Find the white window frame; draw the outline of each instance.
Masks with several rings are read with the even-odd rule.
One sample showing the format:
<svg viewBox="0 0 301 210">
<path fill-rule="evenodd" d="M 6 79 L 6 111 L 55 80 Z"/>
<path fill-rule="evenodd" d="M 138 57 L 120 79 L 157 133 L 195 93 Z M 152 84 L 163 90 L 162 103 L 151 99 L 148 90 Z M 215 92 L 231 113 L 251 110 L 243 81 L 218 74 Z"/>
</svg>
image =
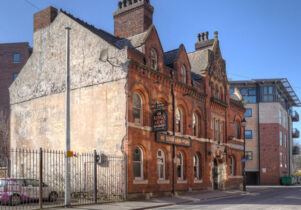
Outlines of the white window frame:
<svg viewBox="0 0 301 210">
<path fill-rule="evenodd" d="M 160 180 L 164 180 L 166 179 L 165 170 L 165 155 L 163 151 L 164 150 L 159 149 L 157 152 L 157 167 L 158 179 Z M 163 177 L 160 177 L 160 169 L 163 164 Z M 161 158 L 163 159 L 163 163 L 159 162 L 159 158 Z M 160 157 L 158 153 L 159 153 L 160 150 L 161 154 L 161 157 Z"/>
<path fill-rule="evenodd" d="M 193 135 L 197 137 L 199 136 L 199 122 L 198 115 L 195 113 L 193 113 Z"/>
<path fill-rule="evenodd" d="M 184 167 L 184 163 L 183 165 L 184 161 L 183 156 L 181 152 L 178 152 L 178 155 L 176 155 L 181 157 L 181 163 L 179 163 L 178 159 L 179 160 L 177 156 L 177 168 L 179 166 L 181 166 L 180 176 L 181 174 L 180 178 L 178 175 L 178 180 L 184 180 L 184 173 L 183 169 Z"/>
<path fill-rule="evenodd" d="M 134 173 L 134 179 L 137 180 L 142 180 L 144 179 L 143 172 L 143 155 L 144 157 L 143 152 L 143 151 L 138 145 L 137 147 L 135 147 L 134 151 L 133 151 L 134 153 L 137 148 L 140 150 L 140 154 L 141 158 L 140 156 L 140 161 L 135 161 L 133 159 L 133 164 L 134 162 L 138 163 L 140 162 L 140 172 L 141 176 L 140 177 L 136 177 Z"/>
<path fill-rule="evenodd" d="M 200 175 L 199 171 L 200 173 L 200 167 L 199 169 L 200 163 L 199 158 L 197 154 L 196 153 L 193 157 L 193 169 L 195 169 L 196 166 L 196 170 L 194 170 L 194 178 L 196 180 L 200 180 Z M 196 175 L 195 173 L 196 171 Z"/>
<path fill-rule="evenodd" d="M 235 176 L 235 161 L 233 156 L 231 156 L 230 163 L 230 174 L 231 176 Z"/>
<path fill-rule="evenodd" d="M 283 134 L 281 130 L 279 134 L 280 136 L 279 135 L 280 140 L 280 146 L 283 146 Z"/>
<path fill-rule="evenodd" d="M 185 66 L 183 64 L 181 67 L 181 81 L 186 84 L 187 84 L 187 71 Z"/>
<path fill-rule="evenodd" d="M 151 67 L 155 70 L 159 69 L 158 68 L 158 58 L 156 50 L 153 48 L 152 47 L 150 53 Z"/>
<path fill-rule="evenodd" d="M 283 152 L 280 152 L 280 167 L 283 167 Z"/>
<path fill-rule="evenodd" d="M 139 122 L 137 122 L 135 121 L 134 112 L 132 115 L 134 119 L 133 119 L 135 124 L 143 124 L 143 101 L 141 95 L 139 93 L 135 92 L 133 95 L 132 102 L 132 109 L 135 110 L 133 109 L 138 109 L 138 108 L 134 106 L 134 96 L 137 95 L 140 100 L 140 117 Z"/>
<path fill-rule="evenodd" d="M 182 135 L 183 133 L 183 114 L 182 110 L 178 107 L 176 110 L 176 120 L 177 132 L 181 133 Z M 180 118 L 179 120 L 178 118 L 178 113 Z M 178 129 L 179 128 L 181 129 Z"/>
</svg>

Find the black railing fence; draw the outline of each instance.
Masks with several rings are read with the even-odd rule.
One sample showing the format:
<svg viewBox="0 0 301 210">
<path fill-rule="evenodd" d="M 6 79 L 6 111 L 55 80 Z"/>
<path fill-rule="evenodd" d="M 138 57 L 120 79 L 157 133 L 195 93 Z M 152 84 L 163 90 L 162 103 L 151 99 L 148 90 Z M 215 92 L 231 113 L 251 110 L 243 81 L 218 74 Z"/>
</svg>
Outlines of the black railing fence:
<svg viewBox="0 0 301 210">
<path fill-rule="evenodd" d="M 0 155 L 1 161 L 6 163 L 4 167 L 0 167 L 0 198 L 1 202 L 0 209 L 35 209 L 64 206 L 65 182 L 65 152 L 50 150 L 36 150 L 17 149 L 8 151 L 7 155 Z M 74 153 L 70 159 L 71 169 L 71 205 L 78 205 L 99 203 L 115 201 L 121 201 L 125 199 L 125 185 L 124 166 L 125 162 L 123 156 L 113 156 L 100 154 L 95 151 L 90 153 Z"/>
</svg>

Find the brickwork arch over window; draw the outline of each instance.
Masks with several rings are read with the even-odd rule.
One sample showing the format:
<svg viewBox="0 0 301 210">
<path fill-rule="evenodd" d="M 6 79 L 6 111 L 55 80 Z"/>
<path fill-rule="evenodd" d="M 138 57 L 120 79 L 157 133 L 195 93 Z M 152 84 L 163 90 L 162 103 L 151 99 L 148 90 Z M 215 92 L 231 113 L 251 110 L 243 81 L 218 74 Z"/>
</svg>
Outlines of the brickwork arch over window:
<svg viewBox="0 0 301 210">
<path fill-rule="evenodd" d="M 138 93 L 134 93 L 133 95 L 133 99 L 132 103 L 133 109 L 132 108 L 134 122 L 140 124 L 142 124 L 143 108 L 142 104 L 142 100 L 139 94 Z"/>
<path fill-rule="evenodd" d="M 133 152 L 133 171 L 135 179 L 141 179 L 142 181 L 143 177 L 143 152 L 141 148 L 140 147 L 136 147 Z"/>
<path fill-rule="evenodd" d="M 184 166 L 183 161 L 184 163 L 183 159 L 183 156 L 181 152 L 179 152 L 177 156 L 177 175 L 179 180 L 184 180 Z"/>
<path fill-rule="evenodd" d="M 183 133 L 183 113 L 181 109 L 179 108 L 177 108 L 176 111 L 176 131 L 180 133 Z"/>
<path fill-rule="evenodd" d="M 157 153 L 157 164 L 158 176 L 159 180 L 165 180 L 166 177 L 165 172 L 165 155 L 164 153 L 160 148 Z"/>
<path fill-rule="evenodd" d="M 156 50 L 152 48 L 150 52 L 151 67 L 155 70 L 157 70 L 158 66 L 158 59 L 157 55 Z"/>
<path fill-rule="evenodd" d="M 184 65 L 182 65 L 181 68 L 181 81 L 186 84 L 187 82 L 187 73 L 186 69 Z"/>
</svg>

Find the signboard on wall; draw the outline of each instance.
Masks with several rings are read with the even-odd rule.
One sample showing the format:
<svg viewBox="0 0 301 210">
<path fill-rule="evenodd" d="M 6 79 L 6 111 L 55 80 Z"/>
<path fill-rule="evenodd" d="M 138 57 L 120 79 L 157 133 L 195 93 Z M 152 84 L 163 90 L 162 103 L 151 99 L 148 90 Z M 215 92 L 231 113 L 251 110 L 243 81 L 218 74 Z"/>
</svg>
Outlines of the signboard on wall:
<svg viewBox="0 0 301 210">
<path fill-rule="evenodd" d="M 191 145 L 191 139 L 182 137 L 167 135 L 168 134 L 157 133 L 156 137 L 156 141 L 158 142 L 170 144 L 174 144 L 176 145 L 190 147 Z"/>
<path fill-rule="evenodd" d="M 168 118 L 167 114 L 165 110 L 157 110 L 152 116 L 152 127 L 153 131 L 157 132 L 158 131 L 167 131 L 168 129 Z"/>
</svg>

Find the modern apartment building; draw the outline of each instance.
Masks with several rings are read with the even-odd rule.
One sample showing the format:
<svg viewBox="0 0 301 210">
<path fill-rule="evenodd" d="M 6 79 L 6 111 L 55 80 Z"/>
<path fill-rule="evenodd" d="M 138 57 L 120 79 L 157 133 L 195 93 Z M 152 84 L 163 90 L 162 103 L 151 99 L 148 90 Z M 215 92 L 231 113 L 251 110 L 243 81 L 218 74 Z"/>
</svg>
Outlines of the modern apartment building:
<svg viewBox="0 0 301 210">
<path fill-rule="evenodd" d="M 247 184 L 258 184 L 267 185 L 280 183 L 281 176 L 289 175 L 293 172 L 292 159 L 292 154 L 293 138 L 299 138 L 299 131 L 293 127 L 293 122 L 299 121 L 299 116 L 297 112 L 292 110 L 292 108 L 301 106 L 301 102 L 286 78 L 279 79 L 256 79 L 244 81 L 230 81 L 230 93 L 235 91 L 239 90 L 244 100 L 246 110 L 245 117 L 247 121 L 247 125 L 245 129 L 246 145 L 246 155 L 248 160 L 246 164 Z"/>
<path fill-rule="evenodd" d="M 27 61 L 30 55 L 32 50 L 28 42 L 24 42 L 20 43 L 4 43 L 0 44 L 0 167 L 5 165 L 6 163 L 2 161 L 1 156 L 4 155 L 9 142 L 9 111 L 10 113 L 9 93 L 8 89 L 18 75 L 24 65 Z"/>
</svg>

